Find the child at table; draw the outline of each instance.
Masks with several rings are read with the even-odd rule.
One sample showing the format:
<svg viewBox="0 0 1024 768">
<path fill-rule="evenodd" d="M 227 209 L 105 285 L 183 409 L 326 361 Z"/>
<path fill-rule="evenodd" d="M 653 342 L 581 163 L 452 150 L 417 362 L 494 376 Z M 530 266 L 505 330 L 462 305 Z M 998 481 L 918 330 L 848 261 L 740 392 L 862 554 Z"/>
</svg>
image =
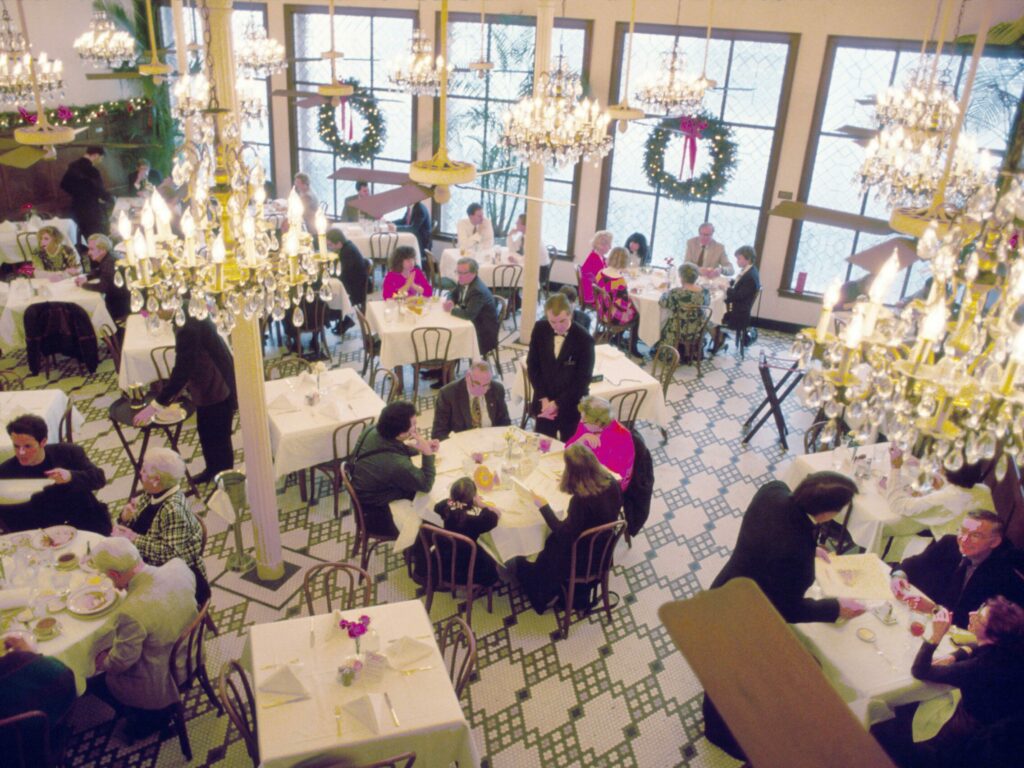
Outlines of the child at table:
<svg viewBox="0 0 1024 768">
<path fill-rule="evenodd" d="M 433 509 L 442 520 L 444 529 L 466 536 L 476 541 L 479 536 L 492 530 L 497 526 L 500 516 L 500 511 L 488 505 L 479 495 L 474 481 L 467 476 L 455 481 L 451 486 L 449 498 L 438 502 Z M 482 549 L 478 547 L 474 571 L 474 579 L 477 584 L 485 587 L 493 584 L 498 580 L 497 566 L 492 557 Z M 456 574 L 459 581 L 464 581 L 467 574 L 469 556 L 464 547 L 459 550 L 456 566 Z M 446 561 L 442 566 L 447 569 L 449 565 Z"/>
</svg>

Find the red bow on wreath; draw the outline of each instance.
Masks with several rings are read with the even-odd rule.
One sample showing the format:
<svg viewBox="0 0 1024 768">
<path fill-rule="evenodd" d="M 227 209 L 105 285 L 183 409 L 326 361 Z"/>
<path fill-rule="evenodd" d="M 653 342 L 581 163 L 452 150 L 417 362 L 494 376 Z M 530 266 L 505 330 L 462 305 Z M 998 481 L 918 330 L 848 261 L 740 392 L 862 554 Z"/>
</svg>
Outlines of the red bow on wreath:
<svg viewBox="0 0 1024 768">
<path fill-rule="evenodd" d="M 353 121 L 347 118 L 347 103 L 348 97 L 344 96 L 340 98 L 339 110 L 340 108 L 340 126 L 342 135 L 345 132 L 346 122 L 348 123 L 348 141 L 351 142 L 353 138 Z"/>
<path fill-rule="evenodd" d="M 28 112 L 24 107 L 18 107 L 19 114 L 23 121 L 34 125 L 37 121 L 37 116 Z"/>
<path fill-rule="evenodd" d="M 702 131 L 707 128 L 707 122 L 700 119 L 684 115 L 680 120 L 680 125 L 679 129 L 683 136 L 683 156 L 679 175 L 682 177 L 686 166 L 687 155 L 689 158 L 689 177 L 694 174 L 697 149 L 697 142 L 701 137 Z"/>
<path fill-rule="evenodd" d="M 71 120 L 74 116 L 72 111 L 68 107 L 64 105 L 60 105 L 57 110 L 57 118 L 63 121 L 67 121 Z"/>
</svg>

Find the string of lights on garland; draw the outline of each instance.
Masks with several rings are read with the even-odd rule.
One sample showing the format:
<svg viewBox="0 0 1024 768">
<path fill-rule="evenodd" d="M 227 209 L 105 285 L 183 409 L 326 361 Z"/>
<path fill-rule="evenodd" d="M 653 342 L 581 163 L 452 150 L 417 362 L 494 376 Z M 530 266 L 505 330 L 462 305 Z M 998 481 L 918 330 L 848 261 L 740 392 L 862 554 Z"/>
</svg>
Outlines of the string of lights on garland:
<svg viewBox="0 0 1024 768">
<path fill-rule="evenodd" d="M 101 118 L 129 115 L 152 106 L 152 101 L 143 97 L 136 97 L 131 99 L 111 101 L 88 105 L 76 106 L 68 106 L 62 105 L 46 111 L 47 117 L 51 124 L 68 125 L 75 127 L 89 126 Z M 36 115 L 23 109 L 12 112 L 0 113 L 0 131 L 25 125 L 34 124 L 37 119 Z"/>
<path fill-rule="evenodd" d="M 664 119 L 652 130 L 645 144 L 644 172 L 650 185 L 671 199 L 685 201 L 711 198 L 723 191 L 735 172 L 738 152 L 737 144 L 732 140 L 733 133 L 730 126 L 705 112 L 689 117 L 669 117 Z M 698 141 L 705 143 L 711 161 L 708 170 L 696 176 L 684 178 L 665 169 L 665 152 L 670 140 L 683 134 L 684 167 L 688 151 L 691 162 L 691 171 Z"/>
<path fill-rule="evenodd" d="M 321 140 L 330 148 L 338 158 L 358 163 L 367 163 L 381 151 L 387 134 L 385 120 L 376 98 L 370 90 L 360 88 L 358 80 L 353 78 L 342 81 L 352 86 L 356 91 L 348 97 L 342 97 L 339 105 L 334 105 L 333 100 L 319 106 L 319 132 Z M 351 111 L 360 115 L 364 122 L 363 137 L 358 141 L 352 141 L 353 126 Z M 338 112 L 342 116 L 342 125 L 338 127 Z"/>
</svg>

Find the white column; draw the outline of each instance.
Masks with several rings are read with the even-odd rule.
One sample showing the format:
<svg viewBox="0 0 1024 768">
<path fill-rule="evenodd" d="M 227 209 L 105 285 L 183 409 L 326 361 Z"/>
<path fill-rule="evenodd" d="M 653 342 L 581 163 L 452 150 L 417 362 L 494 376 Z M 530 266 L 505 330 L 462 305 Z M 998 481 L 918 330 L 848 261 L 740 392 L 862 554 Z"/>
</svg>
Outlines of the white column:
<svg viewBox="0 0 1024 768">
<path fill-rule="evenodd" d="M 264 386 L 262 341 L 257 318 L 247 321 L 240 316 L 232 334 L 232 347 L 237 387 L 245 469 L 247 477 L 247 494 L 252 516 L 256 545 L 257 575 L 262 580 L 278 579 L 284 572 L 277 505 Z M 233 112 L 236 108 L 234 59 L 232 53 L 231 16 L 232 0 L 208 0 L 212 73 L 220 106 Z"/>
<path fill-rule="evenodd" d="M 526 205 L 527 227 L 524 239 L 524 278 L 522 315 L 520 321 L 520 342 L 529 343 L 535 321 L 539 289 L 539 270 L 540 252 L 544 245 L 542 241 L 542 224 L 544 204 L 530 199 Z M 551 40 L 554 21 L 554 0 L 538 0 L 536 23 L 536 40 L 534 84 L 538 82 L 540 75 L 551 68 Z M 529 167 L 527 193 L 531 198 L 543 199 L 545 167 L 542 163 L 531 163 Z"/>
</svg>

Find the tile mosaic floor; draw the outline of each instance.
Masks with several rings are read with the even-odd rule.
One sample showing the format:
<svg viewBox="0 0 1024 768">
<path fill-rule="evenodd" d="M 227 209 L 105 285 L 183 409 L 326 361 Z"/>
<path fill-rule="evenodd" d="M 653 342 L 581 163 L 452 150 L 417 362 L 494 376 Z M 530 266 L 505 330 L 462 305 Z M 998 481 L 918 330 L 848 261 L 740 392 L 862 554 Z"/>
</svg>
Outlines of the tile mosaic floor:
<svg viewBox="0 0 1024 768">
<path fill-rule="evenodd" d="M 742 422 L 763 396 L 756 363 L 759 350 L 786 355 L 789 337 L 765 332 L 742 363 L 729 352 L 706 364 L 700 380 L 692 367 L 680 368 L 668 394 L 673 418 L 665 445 L 654 425 L 641 425 L 656 466 L 656 486 L 651 516 L 645 531 L 618 552 L 611 587 L 623 598 L 609 623 L 596 615 L 573 625 L 569 639 L 554 641 L 555 615 L 538 616 L 525 605 L 523 597 L 505 585 L 495 597 L 493 615 L 480 605 L 473 615 L 480 656 L 478 677 L 469 688 L 463 704 L 485 767 L 510 768 L 573 766 L 737 766 L 702 737 L 701 686 L 660 625 L 656 612 L 662 602 L 689 597 L 707 586 L 721 567 L 737 535 L 740 516 L 758 486 L 773 478 L 787 458 L 769 424 L 746 446 L 741 444 Z M 300 610 L 301 572 L 274 592 L 225 571 L 224 562 L 233 545 L 221 520 L 210 514 L 206 564 L 213 583 L 214 615 L 221 634 L 208 643 L 208 670 L 215 676 L 225 661 L 240 655 L 248 626 L 293 615 Z M 117 395 L 113 364 L 104 358 L 96 375 L 84 378 L 71 362 L 49 377 L 29 376 L 23 353 L 0 357 L 0 370 L 14 370 L 27 388 L 58 387 L 70 392 L 87 422 L 75 437 L 112 479 L 100 496 L 115 508 L 126 498 L 131 469 L 107 417 L 107 407 Z M 74 734 L 67 753 L 67 766 L 174 766 L 186 764 L 175 739 L 158 742 L 156 737 L 128 746 L 108 707 L 86 696 L 73 711 Z M 299 566 L 346 558 L 354 531 L 351 516 L 333 520 L 327 491 L 312 511 L 300 500 L 294 480 L 279 486 L 281 528 L 287 561 Z M 238 735 L 215 711 L 197 686 L 186 700 L 195 766 L 244 766 L 250 764 Z M 401 559 L 382 546 L 370 562 L 377 581 L 378 602 L 416 598 L 418 588 L 407 576 Z M 811 416 L 792 399 L 786 404 L 795 450 Z M 362 358 L 357 337 L 339 341 L 341 365 L 358 366 Z M 187 427 L 181 443 L 182 453 L 197 469 L 202 467 L 194 429 Z M 450 597 L 439 595 L 431 613 L 438 624 L 456 612 Z M 424 388 L 421 423 L 431 422 L 434 392 Z M 514 357 L 525 350 L 510 345 L 503 357 L 508 372 Z"/>
</svg>

